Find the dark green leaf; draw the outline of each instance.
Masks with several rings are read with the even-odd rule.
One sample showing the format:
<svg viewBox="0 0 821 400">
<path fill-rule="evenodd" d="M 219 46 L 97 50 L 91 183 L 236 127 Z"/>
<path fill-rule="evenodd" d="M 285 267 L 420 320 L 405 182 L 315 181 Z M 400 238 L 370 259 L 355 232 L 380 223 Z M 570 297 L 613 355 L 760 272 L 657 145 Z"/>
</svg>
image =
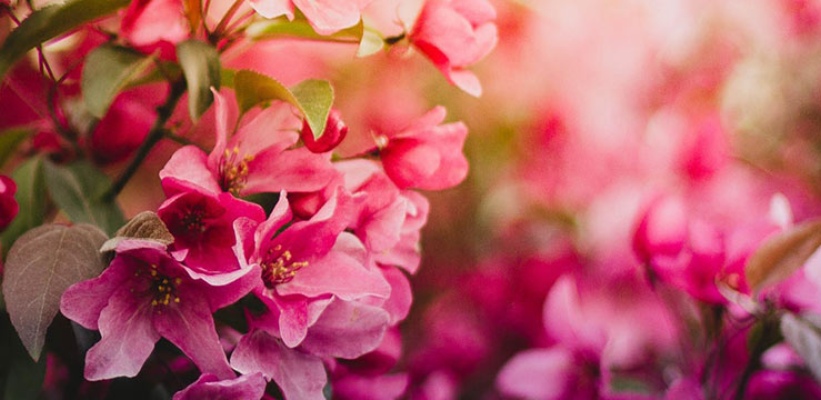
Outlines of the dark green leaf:
<svg viewBox="0 0 821 400">
<path fill-rule="evenodd" d="M 72 284 L 98 276 L 105 266 L 102 256 L 98 249 L 108 237 L 96 227 L 86 224 L 79 224 L 71 227 L 55 224 L 40 226 L 29 231 L 18 239 L 10 250 L 4 268 L 3 293 L 10 318 L 22 342 L 34 360 L 39 358 L 45 339 L 47 329 L 59 309 L 60 299 L 64 291 Z"/>
<path fill-rule="evenodd" d="M 0 236 L 4 252 L 8 250 L 18 237 L 27 231 L 43 223 L 47 210 L 46 186 L 43 174 L 43 161 L 39 158 L 31 158 L 19 166 L 11 175 L 17 186 L 15 197 L 19 205 L 19 212 L 13 221 Z"/>
<path fill-rule="evenodd" d="M 297 85 L 290 90 L 273 78 L 248 70 L 241 70 L 236 72 L 234 79 L 235 92 L 240 109 L 243 113 L 258 104 L 273 100 L 279 100 L 287 102 L 297 107 L 306 119 L 316 139 L 323 135 L 334 96 L 333 89 L 328 81 L 320 80 L 307 80 Z"/>
<path fill-rule="evenodd" d="M 218 53 L 214 47 L 204 42 L 196 40 L 187 40 L 177 45 L 177 55 L 187 83 L 189 102 L 189 114 L 193 120 L 198 119 L 201 114 L 206 111 L 213 101 L 213 95 L 210 91 L 211 87 L 219 89 L 221 82 L 221 67 Z"/>
<path fill-rule="evenodd" d="M 109 178 L 92 164 L 86 161 L 81 161 L 70 165 L 62 166 L 46 163 L 45 176 L 49 191 L 53 200 L 69 217 L 74 222 L 85 222 L 93 224 L 101 228 L 110 235 L 126 223 L 119 207 L 114 201 L 103 201 L 103 195 L 111 185 Z"/>
<path fill-rule="evenodd" d="M 90 113 L 99 119 L 103 117 L 116 96 L 132 79 L 145 71 L 153 63 L 153 58 L 123 47 L 111 45 L 102 45 L 91 52 L 87 57 L 84 64 L 81 84 L 84 101 Z"/>
<path fill-rule="evenodd" d="M 809 257 L 821 246 L 821 220 L 817 219 L 802 223 L 778 234 L 768 237 L 750 257 L 745 265 L 745 273 L 748 284 L 753 291 L 758 291 L 767 286 L 777 283 L 791 275 L 804 264 Z"/>
<path fill-rule="evenodd" d="M 129 4 L 131 0 L 71 0 L 61 5 L 54 5 L 43 8 L 34 12 L 10 33 L 0 49 L 0 81 L 14 63 L 24 56 L 27 52 L 44 43 L 81 25 L 108 15 Z"/>
<path fill-rule="evenodd" d="M 23 127 L 14 127 L 1 132 L 0 133 L 0 168 L 9 160 L 16 150 L 19 145 L 32 133 L 32 129 Z"/>
</svg>

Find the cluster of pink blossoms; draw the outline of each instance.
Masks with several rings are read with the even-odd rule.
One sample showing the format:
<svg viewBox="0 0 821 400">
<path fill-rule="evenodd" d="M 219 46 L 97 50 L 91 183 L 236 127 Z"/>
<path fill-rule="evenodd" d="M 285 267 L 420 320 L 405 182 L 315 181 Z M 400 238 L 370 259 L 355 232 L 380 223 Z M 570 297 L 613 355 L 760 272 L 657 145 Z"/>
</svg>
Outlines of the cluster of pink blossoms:
<svg viewBox="0 0 821 400">
<path fill-rule="evenodd" d="M 455 85 L 478 97 L 480 82 L 467 68 L 486 56 L 496 44 L 495 10 L 487 1 L 420 1 L 415 19 L 408 25 L 369 7 L 372 1 L 231 1 L 133 0 L 100 5 L 96 0 L 74 0 L 44 7 L 22 2 L 0 2 L 0 58 L 1 98 L 15 116 L 0 118 L 0 133 L 17 146 L 2 154 L 14 180 L 0 174 L 0 226 L 5 264 L 3 288 L 10 324 L 33 359 L 45 364 L 42 391 L 55 396 L 105 397 L 124 393 L 123 376 L 174 393 L 173 399 L 259 399 L 389 398 L 403 395 L 408 375 L 392 372 L 402 350 L 398 324 L 408 316 L 413 296 L 408 278 L 421 267 L 420 236 L 431 206 L 420 190 L 444 190 L 460 184 L 469 172 L 463 149 L 468 130 L 463 122 L 445 122 L 446 108 L 437 105 L 395 129 L 362 132 L 347 128 L 345 113 L 336 108 L 332 81 L 320 80 L 333 72 L 321 67 L 281 74 L 254 70 L 253 60 L 265 59 L 267 65 L 288 64 L 265 50 L 265 44 L 279 40 L 297 46 L 314 42 L 355 43 L 365 56 L 384 48 L 417 49 Z M 25 283 L 46 276 L 61 282 L 27 303 Z M 52 266 L 75 245 L 94 250 L 70 260 L 70 273 Z M 355 152 L 338 150 L 352 137 L 370 143 Z M 383 37 L 370 24 L 398 26 L 397 36 Z M 63 47 L 49 48 L 44 40 L 67 36 Z M 41 248 L 54 234 L 63 235 L 51 250 Z M 44 208 L 18 213 L 18 202 Z M 55 310 L 28 314 L 32 303 Z M 53 344 L 55 337 L 77 339 L 75 344 Z M 22 60 L 29 49 L 38 65 Z M 389 2 L 386 8 L 398 10 L 405 2 Z M 153 172 L 156 185 L 143 181 Z M 152 197 L 155 185 L 163 198 Z M 46 256 L 31 254 L 35 246 Z M 299 63 L 299 51 L 289 55 Z"/>
</svg>

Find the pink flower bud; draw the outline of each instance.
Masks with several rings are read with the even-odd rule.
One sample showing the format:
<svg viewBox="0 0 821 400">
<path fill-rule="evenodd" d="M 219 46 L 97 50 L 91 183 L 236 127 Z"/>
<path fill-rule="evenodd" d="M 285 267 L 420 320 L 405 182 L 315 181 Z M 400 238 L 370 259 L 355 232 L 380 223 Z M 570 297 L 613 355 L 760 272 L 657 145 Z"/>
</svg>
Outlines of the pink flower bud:
<svg viewBox="0 0 821 400">
<path fill-rule="evenodd" d="M 312 131 L 306 119 L 300 132 L 301 138 L 307 148 L 314 153 L 323 153 L 332 150 L 337 147 L 346 136 L 348 131 L 348 127 L 344 123 L 340 117 L 340 113 L 336 110 L 331 110 L 329 114 L 326 126 L 323 134 L 317 139 L 315 139 Z"/>
<path fill-rule="evenodd" d="M 6 176 L 0 175 L 0 231 L 6 228 L 13 220 L 19 212 L 19 206 L 14 196 L 16 189 L 16 185 L 13 180 Z"/>
</svg>

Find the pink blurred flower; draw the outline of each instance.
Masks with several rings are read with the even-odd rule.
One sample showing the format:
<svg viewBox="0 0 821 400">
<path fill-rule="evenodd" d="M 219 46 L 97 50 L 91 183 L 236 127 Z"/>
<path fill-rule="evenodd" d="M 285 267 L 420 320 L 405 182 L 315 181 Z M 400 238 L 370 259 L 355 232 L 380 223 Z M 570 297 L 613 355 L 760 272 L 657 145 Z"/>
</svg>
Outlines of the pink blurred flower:
<svg viewBox="0 0 821 400">
<path fill-rule="evenodd" d="M 19 211 L 19 205 L 14 196 L 17 189 L 16 183 L 10 178 L 4 175 L 0 175 L 0 231 L 4 230 L 15 218 Z"/>
<path fill-rule="evenodd" d="M 261 15 L 266 18 L 274 18 L 285 15 L 290 20 L 294 20 L 294 7 L 298 8 L 305 16 L 316 32 L 322 35 L 329 35 L 346 28 L 356 25 L 360 20 L 362 10 L 373 0 L 251 0 L 251 6 Z"/>
<path fill-rule="evenodd" d="M 176 59 L 176 44 L 188 38 L 190 30 L 185 14 L 184 6 L 182 0 L 138 0 L 131 3 L 124 13 L 121 29 L 121 35 L 135 48 L 147 54 L 159 51 L 161 58 L 168 60 Z"/>
<path fill-rule="evenodd" d="M 486 56 L 496 45 L 498 38 L 498 32 L 495 24 L 496 12 L 488 0 L 427 0 L 409 36 L 410 42 L 431 60 L 450 82 L 466 92 L 477 97 L 481 95 L 482 89 L 478 78 L 466 68 L 476 63 Z"/>
<path fill-rule="evenodd" d="M 467 128 L 463 123 L 459 122 L 440 125 L 444 120 L 446 112 L 443 107 L 436 107 L 400 132 L 378 137 L 379 153 L 386 173 L 400 189 L 413 188 L 428 190 L 439 190 L 452 187 L 460 183 L 466 177 L 468 170 L 468 163 L 462 151 L 467 134 Z"/>
<path fill-rule="evenodd" d="M 262 375 L 258 373 L 243 375 L 233 379 L 227 380 L 220 380 L 215 376 L 207 373 L 202 375 L 193 383 L 181 391 L 174 394 L 172 400 L 196 400 L 200 399 L 231 400 L 248 400 L 261 399 L 264 394 L 266 383 Z"/>
<path fill-rule="evenodd" d="M 250 291 L 249 279 L 237 279 L 223 286 L 214 287 L 199 279 L 192 278 L 192 272 L 170 256 L 164 246 L 154 241 L 127 240 L 118 244 L 116 256 L 109 266 L 99 277 L 72 285 L 61 297 L 61 311 L 66 317 L 89 329 L 99 330 L 103 338 L 86 353 L 85 376 L 87 380 L 100 380 L 123 376 L 132 377 L 138 373 L 160 337 L 164 337 L 188 355 L 202 372 L 213 374 L 221 379 L 230 379 L 235 376 L 228 363 L 214 326 L 213 312 L 238 300 Z"/>
<path fill-rule="evenodd" d="M 154 88 L 126 91 L 117 96 L 107 113 L 95 126 L 91 134 L 89 144 L 92 155 L 97 162 L 104 164 L 117 162 L 126 159 L 140 146 L 150 130 L 153 120 L 157 117 L 154 108 L 158 105 L 154 99 L 161 98 L 161 93 Z"/>
</svg>

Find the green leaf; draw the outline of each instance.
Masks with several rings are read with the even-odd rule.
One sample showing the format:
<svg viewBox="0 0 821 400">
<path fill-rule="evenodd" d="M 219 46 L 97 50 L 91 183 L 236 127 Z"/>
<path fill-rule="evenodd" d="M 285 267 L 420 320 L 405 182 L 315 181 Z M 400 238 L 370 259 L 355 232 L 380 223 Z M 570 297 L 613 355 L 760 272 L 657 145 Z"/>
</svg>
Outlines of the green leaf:
<svg viewBox="0 0 821 400">
<path fill-rule="evenodd" d="M 334 96 L 333 89 L 328 81 L 311 79 L 304 81 L 292 88 L 292 92 L 299 102 L 299 107 L 308 121 L 315 139 L 319 139 L 324 132 L 330 110 L 333 103 Z"/>
<path fill-rule="evenodd" d="M 299 15 L 292 21 L 285 17 L 281 17 L 268 20 L 263 20 L 252 25 L 246 30 L 248 37 L 254 40 L 264 40 L 286 38 L 291 38 L 322 41 L 353 43 L 358 43 L 363 35 L 364 27 L 361 20 L 357 25 L 334 33 L 326 36 L 316 32 L 304 16 Z"/>
<path fill-rule="evenodd" d="M 317 33 L 303 15 L 298 17 L 292 21 L 284 17 L 261 21 L 251 25 L 246 31 L 249 37 L 254 40 L 265 40 L 281 38 L 291 38 L 331 42 L 348 43 L 358 43 L 357 57 L 364 57 L 374 54 L 384 47 L 385 41 L 378 33 L 365 29 L 363 20 L 352 27 L 339 31 L 327 36 Z"/>
<path fill-rule="evenodd" d="M 196 120 L 206 111 L 213 101 L 213 95 L 210 91 L 211 87 L 219 89 L 221 82 L 221 66 L 218 53 L 214 47 L 204 42 L 192 39 L 177 44 L 177 55 L 187 84 L 189 100 L 189 113 L 192 119 Z"/>
<path fill-rule="evenodd" d="M 55 224 L 48 224 L 32 229 L 18 239 L 10 250 L 4 268 L 3 293 L 10 318 L 22 342 L 34 360 L 38 360 L 44 343 L 47 329 L 59 309 L 61 296 L 66 289 L 75 283 L 98 276 L 106 266 L 98 249 L 108 237 L 99 228 L 86 224 L 79 224 L 71 227 Z"/>
<path fill-rule="evenodd" d="M 53 5 L 35 11 L 10 33 L 0 49 L 0 81 L 9 68 L 29 51 L 42 44 L 81 25 L 113 13 L 129 4 L 131 0 L 71 0 L 61 5 Z"/>
<path fill-rule="evenodd" d="M 33 228 L 42 224 L 46 215 L 48 206 L 46 194 L 46 187 L 43 172 L 43 163 L 42 159 L 35 157 L 24 162 L 12 173 L 11 177 L 17 185 L 17 190 L 15 198 L 19 206 L 19 213 L 2 234 L 0 238 L 4 251 L 8 250 L 20 235 Z"/>
<path fill-rule="evenodd" d="M 13 155 L 18 146 L 33 132 L 32 129 L 23 127 L 14 127 L 1 132 L 0 133 L 0 167 L 2 167 Z"/>
<path fill-rule="evenodd" d="M 46 163 L 45 172 L 45 179 L 53 201 L 76 223 L 85 222 L 93 224 L 101 228 L 108 234 L 112 234 L 126 222 L 119 207 L 114 201 L 103 201 L 103 195 L 111 185 L 109 178 L 92 164 L 86 161 L 81 161 L 65 166 L 60 166 L 50 163 Z"/>
<path fill-rule="evenodd" d="M 804 222 L 789 229 L 767 238 L 750 257 L 745 266 L 746 279 L 751 289 L 756 292 L 768 286 L 779 282 L 787 278 L 803 265 L 806 261 L 821 245 L 821 218 Z"/>
<path fill-rule="evenodd" d="M 153 58 L 123 47 L 107 44 L 99 47 L 92 51 L 87 57 L 84 64 L 81 84 L 84 101 L 91 114 L 98 118 L 102 118 L 105 114 L 116 96 L 131 80 L 145 71 L 153 62 Z"/>
<path fill-rule="evenodd" d="M 316 139 L 320 137 L 324 132 L 330 110 L 333 103 L 334 96 L 333 89 L 328 81 L 311 79 L 304 81 L 294 87 L 290 90 L 273 78 L 248 70 L 241 70 L 236 72 L 234 79 L 235 94 L 242 114 L 258 104 L 273 100 L 279 100 L 287 102 L 297 107 L 306 119 Z"/>
</svg>

